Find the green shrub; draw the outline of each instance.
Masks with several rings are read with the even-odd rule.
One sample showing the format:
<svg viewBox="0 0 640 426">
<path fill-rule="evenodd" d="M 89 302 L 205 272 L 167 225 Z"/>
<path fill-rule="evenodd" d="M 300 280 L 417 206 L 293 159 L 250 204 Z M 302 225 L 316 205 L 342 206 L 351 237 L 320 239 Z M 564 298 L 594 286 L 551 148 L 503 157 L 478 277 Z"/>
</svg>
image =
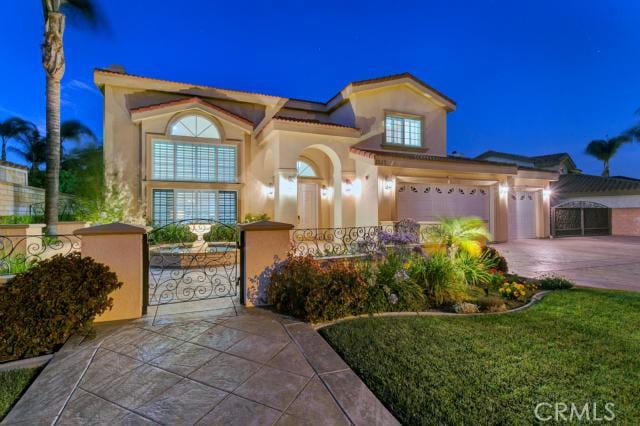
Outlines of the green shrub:
<svg viewBox="0 0 640 426">
<path fill-rule="evenodd" d="M 205 234 L 203 238 L 207 241 L 212 242 L 217 242 L 224 241 L 229 242 L 234 241 L 238 241 L 239 235 L 238 229 L 232 226 L 220 225 L 213 225 L 209 233 Z"/>
<path fill-rule="evenodd" d="M 153 230 L 149 235 L 149 241 L 151 244 L 172 243 L 184 243 L 196 241 L 196 235 L 191 232 L 186 224 L 170 224 Z"/>
<path fill-rule="evenodd" d="M 304 257 L 290 257 L 274 266 L 268 273 L 269 284 L 266 288 L 267 301 L 274 306 L 276 311 L 314 322 L 330 320 L 350 315 L 364 313 L 367 294 L 367 284 L 352 264 L 340 262 L 321 264 L 311 256 Z"/>
<path fill-rule="evenodd" d="M 374 265 L 370 273 L 366 273 L 362 274 L 367 277 L 366 281 L 369 287 L 369 298 L 367 304 L 367 312 L 378 312 L 389 311 L 393 312 L 410 311 L 418 311 L 423 310 L 426 306 L 426 299 L 422 287 L 414 281 L 409 279 L 407 271 L 411 262 L 403 262 L 401 255 L 396 252 L 389 252 L 387 256 L 381 261 Z M 360 268 L 361 275 L 364 268 Z"/>
<path fill-rule="evenodd" d="M 487 293 L 490 284 L 491 284 L 493 275 L 490 271 L 494 266 L 493 259 L 486 255 L 476 256 L 464 252 L 460 252 L 454 261 L 455 265 L 459 270 L 463 277 L 467 285 L 483 288 Z"/>
<path fill-rule="evenodd" d="M 433 306 L 450 305 L 462 302 L 467 298 L 467 287 L 464 276 L 456 265 L 455 261 L 444 253 L 436 252 L 429 258 L 417 256 L 411 260 L 407 271 L 409 278 L 424 290 L 428 303 Z"/>
<path fill-rule="evenodd" d="M 28 271 L 34 264 L 36 261 L 27 259 L 27 257 L 23 254 L 11 255 L 7 255 L 2 251 L 0 251 L 0 274 L 16 274 Z"/>
<path fill-rule="evenodd" d="M 492 260 L 493 266 L 496 270 L 504 274 L 508 272 L 508 264 L 506 259 L 493 247 L 489 246 L 484 246 L 482 254 Z"/>
<path fill-rule="evenodd" d="M 538 287 L 543 290 L 552 290 L 569 289 L 575 286 L 573 282 L 563 277 L 551 275 L 547 276 L 538 277 L 535 281 Z"/>
<path fill-rule="evenodd" d="M 270 220 L 270 219 L 269 215 L 265 213 L 259 214 L 247 213 L 244 217 L 243 223 L 250 223 L 265 220 Z"/>
<path fill-rule="evenodd" d="M 76 253 L 64 256 L 58 255 L 39 263 L 25 273 L 19 274 L 5 285 L 0 287 L 0 321 L 3 331 L 0 337 L 0 361 L 33 356 L 52 351 L 62 344 L 74 333 L 86 333 L 92 331 L 91 325 L 95 316 L 111 308 L 113 301 L 108 295 L 122 286 L 113 272 L 106 266 L 98 263 L 89 257 L 82 258 Z"/>
</svg>

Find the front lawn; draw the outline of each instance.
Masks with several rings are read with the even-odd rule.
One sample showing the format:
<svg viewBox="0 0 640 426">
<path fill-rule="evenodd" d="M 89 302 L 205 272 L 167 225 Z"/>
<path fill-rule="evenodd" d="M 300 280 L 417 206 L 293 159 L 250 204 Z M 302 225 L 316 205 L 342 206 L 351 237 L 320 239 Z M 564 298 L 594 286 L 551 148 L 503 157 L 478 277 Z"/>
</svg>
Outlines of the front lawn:
<svg viewBox="0 0 640 426">
<path fill-rule="evenodd" d="M 6 416 L 11 408 L 20 397 L 38 373 L 39 369 L 22 369 L 16 370 L 0 372 L 0 420 Z"/>
<path fill-rule="evenodd" d="M 597 416 L 605 416 L 604 403 L 613 402 L 617 423 L 638 424 L 640 418 L 640 293 L 583 289 L 555 291 L 537 305 L 523 312 L 502 315 L 401 317 L 369 318 L 348 321 L 322 329 L 321 333 L 403 424 L 527 424 L 535 422 L 534 409 L 539 402 L 574 404 L 581 410 L 586 403 L 597 403 Z M 544 407 L 539 411 L 545 417 L 554 412 Z"/>
</svg>

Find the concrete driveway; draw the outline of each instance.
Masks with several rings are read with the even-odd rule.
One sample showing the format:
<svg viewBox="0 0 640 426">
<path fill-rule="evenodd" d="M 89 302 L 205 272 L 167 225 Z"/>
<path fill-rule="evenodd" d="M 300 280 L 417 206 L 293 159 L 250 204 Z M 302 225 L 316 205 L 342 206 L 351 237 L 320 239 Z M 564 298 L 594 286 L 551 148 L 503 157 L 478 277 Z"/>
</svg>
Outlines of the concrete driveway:
<svg viewBox="0 0 640 426">
<path fill-rule="evenodd" d="M 640 237 L 602 236 L 604 237 L 572 237 L 547 240 L 538 240 L 534 239 L 520 240 L 494 245 L 506 258 L 509 264 L 510 271 L 525 276 L 533 277 L 543 274 L 553 273 L 561 275 L 573 280 L 580 286 L 627 290 L 640 291 Z"/>
</svg>

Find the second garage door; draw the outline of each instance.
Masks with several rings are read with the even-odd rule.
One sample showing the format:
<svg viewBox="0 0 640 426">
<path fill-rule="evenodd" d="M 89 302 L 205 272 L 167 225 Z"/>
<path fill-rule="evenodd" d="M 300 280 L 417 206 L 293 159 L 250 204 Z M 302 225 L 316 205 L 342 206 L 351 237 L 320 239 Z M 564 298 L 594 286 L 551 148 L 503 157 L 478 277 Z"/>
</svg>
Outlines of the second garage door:
<svg viewBox="0 0 640 426">
<path fill-rule="evenodd" d="M 509 240 L 518 239 L 536 238 L 536 224 L 537 220 L 536 213 L 536 201 L 537 193 L 526 191 L 518 191 L 510 193 L 509 198 Z"/>
<path fill-rule="evenodd" d="M 489 222 L 490 214 L 490 196 L 488 187 L 441 184 L 408 184 L 400 183 L 397 189 L 397 215 L 399 220 L 406 219 L 413 219 L 417 221 L 436 221 L 445 217 L 468 216 L 475 216 Z"/>
</svg>

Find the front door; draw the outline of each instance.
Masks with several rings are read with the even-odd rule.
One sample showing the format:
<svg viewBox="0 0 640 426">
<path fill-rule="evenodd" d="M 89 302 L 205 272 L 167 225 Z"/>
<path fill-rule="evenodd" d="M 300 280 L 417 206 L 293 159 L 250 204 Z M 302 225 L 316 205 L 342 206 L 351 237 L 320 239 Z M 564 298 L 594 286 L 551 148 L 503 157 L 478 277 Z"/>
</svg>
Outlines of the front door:
<svg viewBox="0 0 640 426">
<path fill-rule="evenodd" d="M 308 183 L 298 182 L 298 228 L 306 229 L 309 228 L 318 228 L 318 185 L 315 183 Z"/>
</svg>

